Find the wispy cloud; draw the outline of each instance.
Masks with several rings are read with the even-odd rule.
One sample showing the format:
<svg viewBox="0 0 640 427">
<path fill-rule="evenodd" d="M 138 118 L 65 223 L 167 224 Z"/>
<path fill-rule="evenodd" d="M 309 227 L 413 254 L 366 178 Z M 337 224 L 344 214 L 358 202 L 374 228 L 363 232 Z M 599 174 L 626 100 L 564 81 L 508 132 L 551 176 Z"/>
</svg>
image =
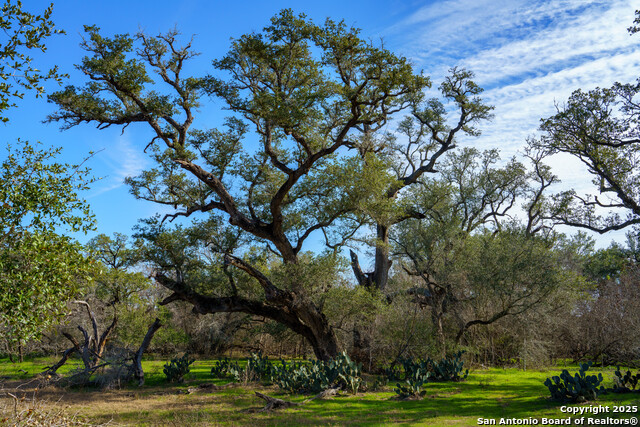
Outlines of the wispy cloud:
<svg viewBox="0 0 640 427">
<path fill-rule="evenodd" d="M 528 39 L 542 31 L 549 29 L 560 28 L 574 17 L 606 7 L 612 1 L 566 0 L 555 1 L 539 0 L 446 0 L 434 2 L 422 8 L 387 30 L 392 38 L 405 38 L 404 49 L 417 63 L 427 65 L 444 64 L 450 66 L 457 64 L 460 59 L 472 57 L 518 40 Z"/>
<path fill-rule="evenodd" d="M 123 186 L 125 178 L 138 175 L 148 166 L 148 160 L 139 148 L 134 147 L 124 134 L 109 145 L 109 149 L 101 152 L 98 158 L 103 162 L 103 166 L 102 170 L 106 172 L 106 176 L 103 177 L 102 183 L 90 196 L 91 198 L 119 188 Z"/>
<path fill-rule="evenodd" d="M 529 33 L 526 38 L 513 40 L 498 47 L 483 50 L 472 56 L 462 60 L 460 64 L 476 72 L 478 81 L 486 85 L 495 83 L 505 79 L 521 76 L 545 74 L 549 72 L 573 67 L 624 52 L 633 52 L 638 44 L 637 40 L 629 36 L 625 30 L 625 25 L 630 23 L 632 9 L 621 3 L 616 7 L 605 10 L 589 11 L 589 14 L 571 15 L 555 18 L 553 28 L 548 28 L 542 31 Z"/>
<path fill-rule="evenodd" d="M 640 76 L 640 35 L 630 36 L 625 29 L 631 25 L 637 6 L 627 0 L 444 0 L 429 3 L 387 30 L 388 39 L 438 82 L 451 66 L 461 66 L 474 72 L 478 83 L 487 89 L 483 96 L 488 103 L 495 106 L 495 120 L 482 126 L 483 134 L 479 139 L 463 141 L 481 148 L 500 148 L 504 159 L 515 154 L 524 146 L 526 138 L 536 134 L 541 118 L 554 115 L 556 103 L 562 104 L 574 90 L 609 86 L 615 82 L 633 82 Z M 566 186 L 581 192 L 592 191 L 591 178 L 578 161 L 558 157 L 549 161 Z"/>
</svg>

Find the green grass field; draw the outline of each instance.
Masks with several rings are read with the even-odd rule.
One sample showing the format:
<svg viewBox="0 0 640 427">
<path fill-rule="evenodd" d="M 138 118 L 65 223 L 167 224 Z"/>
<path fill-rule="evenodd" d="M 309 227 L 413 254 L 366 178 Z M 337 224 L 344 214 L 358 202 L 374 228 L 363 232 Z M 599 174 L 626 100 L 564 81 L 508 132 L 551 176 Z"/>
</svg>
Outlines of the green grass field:
<svg viewBox="0 0 640 427">
<path fill-rule="evenodd" d="M 7 391 L 24 398 L 22 405 L 28 405 L 33 397 L 45 407 L 60 408 L 68 414 L 77 414 L 89 424 L 130 425 L 237 425 L 241 426 L 294 425 L 391 425 L 464 426 L 488 425 L 493 419 L 498 426 L 501 419 L 537 420 L 540 426 L 542 419 L 566 419 L 569 415 L 561 411 L 561 406 L 548 399 L 548 391 L 542 382 L 549 376 L 559 374 L 562 368 L 556 367 L 540 370 L 497 369 L 472 370 L 467 380 L 460 383 L 431 383 L 426 388 L 426 398 L 418 401 L 394 401 L 393 384 L 378 392 L 370 392 L 353 395 L 344 394 L 328 400 L 316 400 L 297 407 L 266 413 L 258 412 L 265 404 L 254 395 L 254 391 L 297 402 L 305 400 L 308 396 L 288 395 L 281 392 L 275 387 L 259 384 L 238 385 L 215 391 L 201 391 L 185 394 L 186 390 L 202 383 L 224 384 L 229 381 L 213 379 L 209 373 L 214 360 L 196 361 L 183 384 L 175 385 L 166 382 L 162 369 L 164 361 L 146 361 L 144 365 L 146 382 L 142 388 L 131 386 L 124 389 L 103 391 L 88 389 L 68 390 L 50 387 L 35 391 L 33 377 L 53 360 L 45 358 L 37 358 L 21 364 L 14 364 L 0 358 L 0 419 L 11 425 L 11 413 L 14 409 L 14 399 L 6 395 Z M 602 405 L 612 411 L 619 405 L 640 406 L 640 394 L 605 394 L 596 402 L 574 406 L 587 408 Z M 583 425 L 591 425 L 606 417 L 617 419 L 638 417 L 638 413 L 611 413 L 577 415 L 573 418 L 585 418 Z M 589 370 L 603 373 L 606 388 L 612 386 L 613 368 Z M 64 373 L 74 369 L 78 362 L 72 362 L 59 371 Z M 488 420 L 480 424 L 479 419 Z"/>
</svg>

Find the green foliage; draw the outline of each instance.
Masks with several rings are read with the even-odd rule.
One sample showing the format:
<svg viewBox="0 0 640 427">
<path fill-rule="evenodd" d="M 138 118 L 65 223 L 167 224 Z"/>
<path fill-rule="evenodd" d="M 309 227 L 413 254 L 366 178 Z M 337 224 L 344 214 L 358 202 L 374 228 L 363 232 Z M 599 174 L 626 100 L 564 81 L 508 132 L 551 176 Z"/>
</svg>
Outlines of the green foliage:
<svg viewBox="0 0 640 427">
<path fill-rule="evenodd" d="M 18 141 L 18 147 L 14 149 L 9 143 L 7 147 L 7 156 L 0 166 L 0 240 L 4 243 L 26 231 L 54 231 L 60 228 L 66 228 L 69 232 L 88 231 L 94 227 L 94 221 L 86 201 L 78 196 L 78 192 L 88 189 L 93 180 L 89 177 L 90 171 L 77 165 L 56 163 L 54 159 L 62 152 L 61 148 L 42 149 L 26 141 Z"/>
<path fill-rule="evenodd" d="M 392 366 L 383 368 L 383 377 L 389 381 L 392 381 L 401 379 L 404 375 L 402 370 L 401 370 L 399 366 L 396 365 Z"/>
<path fill-rule="evenodd" d="M 252 377 L 259 379 L 264 378 L 271 378 L 273 371 L 273 366 L 272 362 L 268 358 L 268 356 L 263 356 L 262 352 L 259 351 L 254 353 L 252 352 L 249 359 L 247 361 L 246 369 L 250 372 Z"/>
<path fill-rule="evenodd" d="M 469 372 L 468 368 L 463 374 L 463 367 L 464 363 L 461 358 L 463 351 L 459 351 L 448 357 L 443 358 L 437 362 L 430 358 L 416 360 L 411 358 L 405 358 L 400 360 L 404 373 L 404 383 L 399 382 L 394 390 L 401 399 L 424 396 L 425 392 L 419 390 L 429 382 L 453 382 L 462 381 L 467 378 Z M 400 374 L 396 369 L 388 369 L 384 372 L 393 376 L 387 379 L 398 378 Z"/>
<path fill-rule="evenodd" d="M 320 392 L 330 388 L 340 388 L 348 390 L 351 394 L 356 394 L 362 384 L 361 371 L 361 365 L 350 360 L 345 351 L 334 359 L 327 362 L 319 361 L 313 361 L 309 364 L 293 364 L 287 365 L 283 360 L 281 366 L 274 367 L 273 376 L 273 381 L 278 387 L 291 393 L 298 393 L 303 394 Z"/>
<path fill-rule="evenodd" d="M 464 363 L 461 357 L 464 351 L 459 351 L 448 357 L 446 357 L 437 362 L 430 358 L 415 360 L 411 358 L 401 359 L 400 362 L 403 367 L 405 378 L 413 377 L 418 372 L 429 372 L 428 376 L 431 381 L 444 382 L 454 381 L 454 382 L 466 380 L 469 372 L 468 368 L 463 374 L 463 367 Z"/>
<path fill-rule="evenodd" d="M 208 233 L 171 238 L 156 227 L 144 236 L 153 242 L 150 260 L 159 282 L 175 291 L 170 300 L 188 300 L 197 310 L 239 312 L 267 317 L 300 332 L 304 330 L 318 358 L 325 360 L 337 354 L 337 339 L 323 311 L 323 294 L 338 280 L 334 273 L 341 263 L 336 249 L 352 237 L 364 221 L 358 207 L 369 205 L 369 181 L 375 182 L 377 166 L 367 164 L 367 154 L 380 150 L 387 122 L 420 103 L 430 80 L 414 70 L 409 60 L 361 37 L 359 30 L 329 19 L 320 25 L 287 9 L 278 13 L 262 31 L 249 33 L 232 40 L 228 53 L 212 63 L 215 70 L 204 78 L 188 77 L 189 60 L 197 55 L 189 42 L 181 46 L 177 30 L 156 36 L 120 34 L 110 37 L 101 35 L 97 27 L 85 27 L 86 38 L 82 45 L 88 54 L 77 68 L 88 78 L 81 86 L 69 86 L 49 97 L 59 108 L 48 120 L 61 122 L 65 128 L 92 122 L 100 128 L 143 124 L 153 132 L 146 150 L 154 160 L 154 167 L 127 181 L 135 197 L 176 208 L 168 217 L 211 215 L 217 220 Z M 217 97 L 231 116 L 219 129 L 195 129 L 197 107 L 209 96 Z M 308 238 L 322 233 L 334 252 L 310 258 L 302 252 Z M 252 260 L 250 246 L 272 249 L 269 255 Z M 455 97 L 475 112 L 476 99 L 466 97 L 471 91 Z M 221 235 L 236 237 L 232 245 L 217 245 Z"/>
<path fill-rule="evenodd" d="M 225 378 L 233 374 L 241 369 L 237 362 L 232 362 L 230 358 L 224 357 L 226 358 L 220 359 L 215 361 L 211 370 L 211 375 L 215 378 Z"/>
<path fill-rule="evenodd" d="M 182 357 L 173 359 L 168 363 L 164 365 L 163 370 L 166 377 L 169 382 L 182 382 L 186 374 L 190 372 L 190 365 L 195 362 L 195 359 L 191 359 L 188 353 L 185 353 Z"/>
<path fill-rule="evenodd" d="M 429 380 L 431 374 L 424 366 L 414 366 L 408 371 L 406 371 L 405 383 L 397 383 L 394 390 L 400 399 L 405 399 L 413 397 L 422 397 L 426 394 L 426 390 L 421 390 L 424 385 L 426 385 Z"/>
<path fill-rule="evenodd" d="M 285 360 L 281 360 L 279 365 L 272 362 L 260 352 L 252 353 L 247 360 L 245 367 L 241 368 L 239 364 L 226 358 L 216 361 L 210 372 L 214 377 L 223 378 L 231 376 L 237 382 L 248 382 L 261 380 L 271 382 L 275 384 L 282 389 L 292 393 L 315 393 L 323 391 L 329 388 L 339 388 L 347 390 L 355 395 L 363 383 L 361 376 L 361 365 L 352 361 L 345 352 L 329 362 L 313 361 L 308 364 L 292 362 L 288 364 Z"/>
<path fill-rule="evenodd" d="M 237 382 L 249 382 L 261 380 L 271 382 L 274 373 L 276 369 L 276 365 L 269 360 L 268 356 L 263 356 L 262 351 L 252 352 L 246 362 L 244 368 L 237 362 L 232 361 L 226 357 L 216 361 L 211 369 L 212 377 L 221 378 L 232 377 Z M 286 362 L 283 360 L 281 365 L 286 366 Z"/>
<path fill-rule="evenodd" d="M 617 367 L 617 369 L 614 373 L 615 377 L 614 379 L 614 383 L 616 387 L 613 391 L 635 391 L 639 381 L 640 381 L 640 372 L 636 373 L 635 375 L 629 370 L 624 374 L 620 371 L 620 367 Z"/>
<path fill-rule="evenodd" d="M 545 380 L 544 384 L 549 390 L 552 399 L 563 402 L 582 402 L 590 400 L 594 400 L 601 394 L 605 392 L 604 387 L 597 388 L 602 383 L 603 379 L 602 374 L 594 375 L 586 375 L 586 373 L 593 363 L 591 362 L 580 364 L 580 371 L 573 376 L 566 370 L 563 370 L 560 376 L 554 376 Z"/>
<path fill-rule="evenodd" d="M 88 279 L 92 269 L 91 260 L 84 258 L 81 246 L 68 237 L 58 234 L 60 229 L 70 232 L 87 231 L 93 227 L 94 221 L 86 201 L 79 197 L 78 192 L 87 189 L 92 180 L 88 178 L 89 171 L 76 165 L 58 163 L 53 161 L 62 149 L 39 149 L 27 142 L 19 142 L 20 146 L 13 151 L 9 145 L 7 157 L 0 166 L 0 323 L 7 327 L 9 340 L 25 340 L 37 337 L 41 331 L 59 318 L 65 311 L 67 302 Z"/>
<path fill-rule="evenodd" d="M 13 84 L 25 90 L 34 90 L 37 96 L 41 96 L 44 90 L 40 83 L 44 80 L 51 79 L 60 82 L 65 75 L 58 74 L 58 66 L 54 67 L 44 74 L 32 65 L 32 59 L 28 54 L 29 50 L 46 52 L 45 39 L 55 34 L 64 34 L 62 30 L 54 29 L 54 22 L 50 19 L 53 9 L 53 3 L 46 9 L 42 15 L 36 15 L 23 10 L 21 1 L 6 0 L 0 10 L 0 29 L 6 37 L 0 44 L 0 121 L 5 122 L 9 119 L 2 114 L 6 109 L 16 105 L 11 98 L 22 98 L 25 94 L 19 89 L 14 89 Z"/>
<path fill-rule="evenodd" d="M 367 391 L 379 391 L 381 390 L 388 385 L 389 381 L 389 379 L 383 375 L 378 377 L 377 377 L 371 385 L 367 387 Z"/>
<path fill-rule="evenodd" d="M 445 357 L 438 362 L 428 359 L 430 366 L 431 375 L 430 379 L 433 381 L 461 381 L 467 378 L 469 371 L 467 368 L 462 375 L 464 362 L 460 359 L 464 351 L 460 351 L 455 353 L 449 357 Z"/>
<path fill-rule="evenodd" d="M 605 280 L 619 277 L 625 266 L 629 261 L 630 251 L 618 243 L 612 242 L 609 247 L 599 249 L 587 257 L 584 268 L 586 275 L 594 280 Z"/>
</svg>

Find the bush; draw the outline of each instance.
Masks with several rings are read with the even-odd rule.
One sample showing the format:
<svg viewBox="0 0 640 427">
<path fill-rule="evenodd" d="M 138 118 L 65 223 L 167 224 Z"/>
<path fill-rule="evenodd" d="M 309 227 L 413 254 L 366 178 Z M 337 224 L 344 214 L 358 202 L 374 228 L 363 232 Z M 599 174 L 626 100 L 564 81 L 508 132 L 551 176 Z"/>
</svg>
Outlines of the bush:
<svg viewBox="0 0 640 427">
<path fill-rule="evenodd" d="M 450 358 L 443 358 L 440 362 L 436 362 L 428 358 L 431 373 L 430 380 L 438 382 L 461 381 L 467 378 L 469 371 L 468 369 L 462 374 L 464 362 L 460 359 L 464 351 L 455 352 Z"/>
<path fill-rule="evenodd" d="M 225 358 L 215 362 L 211 370 L 212 375 L 218 378 L 222 378 L 230 376 L 237 382 L 246 382 L 262 380 L 274 383 L 280 388 L 291 393 L 317 393 L 330 388 L 340 388 L 348 391 L 353 394 L 357 393 L 363 383 L 361 376 L 361 364 L 354 363 L 345 352 L 328 362 L 313 361 L 308 364 L 296 363 L 288 363 L 282 359 L 279 365 L 273 363 L 260 352 L 251 354 L 247 361 L 246 368 L 241 368 L 238 363 Z"/>
<path fill-rule="evenodd" d="M 560 376 L 555 376 L 551 378 L 547 378 L 543 385 L 548 387 L 552 399 L 563 402 L 575 402 L 579 403 L 591 400 L 595 400 L 597 396 L 605 392 L 604 386 L 597 387 L 603 382 L 602 374 L 594 375 L 585 375 L 592 364 L 591 362 L 580 364 L 580 371 L 573 376 L 567 370 L 563 370 Z"/>
<path fill-rule="evenodd" d="M 398 395 L 400 399 L 422 397 L 426 392 L 420 389 L 429 382 L 461 381 L 467 378 L 468 374 L 468 369 L 462 374 L 464 362 L 460 359 L 464 352 L 460 351 L 437 362 L 430 358 L 413 360 L 412 358 L 402 359 L 400 361 L 404 371 L 404 383 L 396 383 L 397 387 L 393 389 Z M 400 374 L 394 369 L 388 369 L 384 371 L 398 380 Z"/>
<path fill-rule="evenodd" d="M 237 382 L 249 382 L 263 380 L 271 381 L 272 374 L 275 366 L 270 360 L 259 351 L 251 354 L 247 361 L 245 368 L 241 368 L 237 362 L 233 362 L 226 357 L 215 362 L 211 370 L 211 374 L 217 378 L 221 378 L 232 377 Z"/>
<path fill-rule="evenodd" d="M 188 353 L 186 353 L 180 358 L 174 358 L 168 363 L 164 365 L 163 371 L 167 378 L 169 382 L 182 382 L 186 374 L 190 372 L 190 365 L 194 363 L 195 359 L 190 359 Z"/>
<path fill-rule="evenodd" d="M 251 353 L 250 357 L 247 361 L 247 365 L 246 369 L 248 373 L 248 377 L 252 378 L 255 380 L 266 379 L 271 380 L 272 375 L 274 367 L 273 363 L 269 360 L 267 356 L 263 356 L 261 350 L 256 353 Z"/>
</svg>

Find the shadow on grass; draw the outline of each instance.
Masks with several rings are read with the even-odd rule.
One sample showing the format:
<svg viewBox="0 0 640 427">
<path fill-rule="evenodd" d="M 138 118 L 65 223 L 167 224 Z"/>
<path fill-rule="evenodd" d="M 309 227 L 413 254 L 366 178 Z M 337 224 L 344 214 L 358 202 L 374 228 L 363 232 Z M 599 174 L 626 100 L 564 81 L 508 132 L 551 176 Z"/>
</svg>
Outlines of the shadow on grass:
<svg viewBox="0 0 640 427">
<path fill-rule="evenodd" d="M 143 388 L 131 387 L 123 390 L 103 392 L 95 390 L 42 390 L 38 392 L 42 398 L 63 403 L 84 414 L 94 422 L 102 423 L 111 421 L 117 424 L 160 425 L 247 425 L 256 427 L 265 425 L 383 425 L 402 424 L 443 425 L 477 425 L 477 418 L 516 418 L 567 417 L 559 409 L 559 405 L 547 399 L 548 392 L 542 381 L 558 371 L 527 371 L 494 369 L 473 372 L 464 383 L 431 383 L 426 386 L 427 397 L 420 401 L 392 401 L 394 383 L 384 392 L 365 393 L 356 396 L 344 395 L 328 400 L 316 400 L 294 408 L 267 413 L 258 413 L 265 403 L 254 395 L 255 390 L 280 398 L 297 402 L 303 401 L 307 396 L 289 396 L 272 387 L 253 384 L 246 386 L 241 385 L 216 391 L 200 391 L 189 394 L 178 393 L 201 382 L 224 384 L 230 381 L 213 379 L 209 372 L 212 363 L 196 362 L 184 385 L 172 385 L 167 383 L 162 372 L 163 361 L 145 362 L 147 382 Z M 610 395 L 601 396 L 597 404 L 638 404 L 638 395 Z"/>
</svg>

